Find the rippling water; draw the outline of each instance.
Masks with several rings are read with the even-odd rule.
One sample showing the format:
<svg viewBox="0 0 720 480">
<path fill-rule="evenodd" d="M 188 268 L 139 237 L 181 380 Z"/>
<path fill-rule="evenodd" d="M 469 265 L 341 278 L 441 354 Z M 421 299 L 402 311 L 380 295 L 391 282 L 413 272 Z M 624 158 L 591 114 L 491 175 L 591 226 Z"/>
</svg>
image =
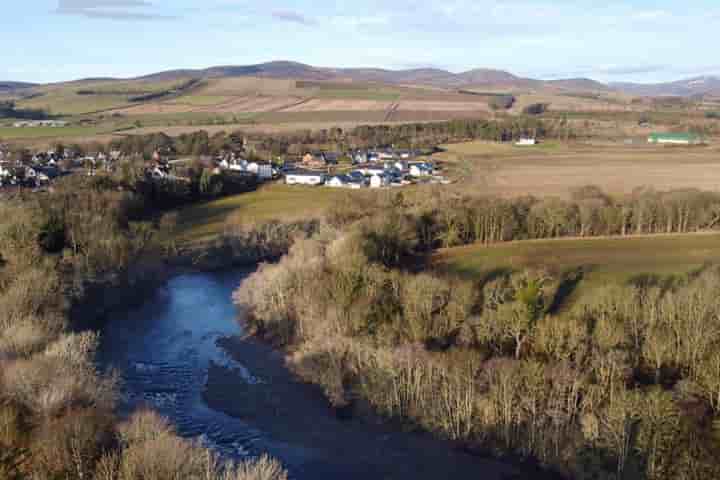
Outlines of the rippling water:
<svg viewBox="0 0 720 480">
<path fill-rule="evenodd" d="M 202 398 L 210 361 L 233 370 L 251 384 L 259 381 L 246 368 L 230 359 L 226 353 L 216 345 L 217 339 L 242 333 L 236 319 L 237 313 L 230 299 L 233 290 L 247 274 L 246 271 L 226 274 L 204 274 L 180 276 L 173 279 L 140 308 L 120 314 L 113 315 L 103 333 L 104 339 L 100 358 L 103 365 L 117 368 L 124 383 L 125 411 L 145 405 L 149 406 L 166 416 L 175 424 L 180 434 L 186 437 L 197 437 L 227 456 L 242 457 L 267 447 L 256 445 L 263 440 L 260 432 L 239 420 L 208 408 Z"/>
<path fill-rule="evenodd" d="M 232 273 L 193 274 L 176 277 L 158 291 L 140 308 L 111 316 L 104 331 L 100 360 L 105 367 L 117 368 L 124 382 L 124 413 L 146 404 L 169 418 L 182 436 L 201 440 L 227 458 L 238 459 L 267 453 L 282 460 L 294 479 L 397 479 L 482 478 L 488 480 L 539 478 L 536 474 L 518 475 L 518 470 L 510 465 L 474 457 L 455 451 L 446 443 L 434 440 L 428 436 L 400 432 L 385 425 L 365 423 L 359 420 L 342 421 L 333 414 L 319 389 L 298 383 L 286 369 L 280 356 L 267 346 L 255 342 L 231 341 L 230 347 L 239 364 L 217 345 L 217 340 L 242 334 L 231 298 L 232 292 L 249 273 L 241 271 Z M 208 407 L 205 398 L 219 410 Z"/>
</svg>

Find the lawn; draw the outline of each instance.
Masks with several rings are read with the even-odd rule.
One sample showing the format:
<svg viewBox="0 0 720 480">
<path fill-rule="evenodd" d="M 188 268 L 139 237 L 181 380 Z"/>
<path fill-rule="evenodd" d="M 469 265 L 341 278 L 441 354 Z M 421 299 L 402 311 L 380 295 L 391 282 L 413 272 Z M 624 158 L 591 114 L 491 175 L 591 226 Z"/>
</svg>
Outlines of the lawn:
<svg viewBox="0 0 720 480">
<path fill-rule="evenodd" d="M 209 202 L 190 206 L 179 211 L 177 228 L 175 232 L 177 241 L 182 244 L 189 244 L 213 240 L 222 234 L 227 217 L 237 213 L 250 221 L 278 219 L 292 219 L 305 218 L 322 213 L 330 205 L 344 196 L 353 194 L 349 191 L 319 187 L 289 186 L 281 184 L 269 184 L 254 192 L 232 196 Z"/>
<path fill-rule="evenodd" d="M 606 284 L 623 283 L 643 275 L 655 275 L 666 276 L 687 273 L 720 259 L 720 234 L 667 235 L 623 238 L 569 239 L 514 242 L 486 247 L 477 245 L 441 250 L 434 259 L 435 266 L 441 270 L 480 280 L 487 278 L 499 271 L 518 270 L 529 267 L 546 267 L 562 273 L 582 268 L 584 274 L 576 293 L 581 294 Z"/>
</svg>

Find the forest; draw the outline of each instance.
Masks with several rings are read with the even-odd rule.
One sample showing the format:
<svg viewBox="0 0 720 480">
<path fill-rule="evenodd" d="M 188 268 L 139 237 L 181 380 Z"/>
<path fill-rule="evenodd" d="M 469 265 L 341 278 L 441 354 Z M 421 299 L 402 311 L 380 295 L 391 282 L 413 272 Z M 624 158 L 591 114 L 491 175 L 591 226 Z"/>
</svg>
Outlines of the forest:
<svg viewBox="0 0 720 480">
<path fill-rule="evenodd" d="M 180 438 L 166 421 L 150 411 L 140 411 L 128 418 L 119 418 L 116 408 L 120 387 L 115 373 L 99 371 L 95 362 L 100 335 L 82 328 L 98 328 L 97 319 L 71 316 L 72 309 L 90 300 L 90 292 L 98 288 L 121 296 L 126 274 L 164 256 L 163 223 L 140 189 L 98 177 L 72 177 L 59 182 L 50 194 L 0 202 L 0 389 L 0 480 L 50 480 L 54 479 L 139 480 L 182 478 L 204 480 L 284 480 L 287 474 L 277 462 L 265 457 L 238 464 L 228 464 L 201 445 Z"/>
<path fill-rule="evenodd" d="M 442 437 L 481 454 L 526 458 L 571 479 L 702 479 L 718 477 L 720 394 L 720 268 L 709 265 L 688 275 L 646 278 L 625 284 L 610 284 L 565 306 L 562 289 L 570 273 L 535 267 L 504 272 L 473 281 L 424 268 L 417 258 L 436 246 L 570 235 L 610 235 L 698 230 L 716 225 L 718 196 L 699 192 L 641 193 L 621 203 L 590 188 L 570 201 L 524 199 L 515 201 L 485 198 L 408 198 L 396 195 L 362 205 L 338 205 L 313 232 L 302 232 L 280 262 L 264 265 L 234 293 L 235 303 L 250 314 L 246 325 L 259 336 L 289 351 L 291 366 L 301 378 L 321 386 L 329 400 L 339 408 L 365 412 L 368 408 L 390 421 Z"/>
</svg>

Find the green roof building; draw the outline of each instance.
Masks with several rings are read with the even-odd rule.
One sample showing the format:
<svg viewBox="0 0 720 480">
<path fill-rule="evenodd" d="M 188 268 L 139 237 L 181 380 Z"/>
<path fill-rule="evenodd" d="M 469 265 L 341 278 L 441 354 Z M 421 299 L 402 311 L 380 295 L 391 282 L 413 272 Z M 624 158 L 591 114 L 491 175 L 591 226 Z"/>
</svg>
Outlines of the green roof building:
<svg viewBox="0 0 720 480">
<path fill-rule="evenodd" d="M 655 144 L 675 144 L 686 145 L 702 143 L 702 139 L 700 136 L 693 133 L 651 133 L 648 138 L 648 143 Z"/>
</svg>

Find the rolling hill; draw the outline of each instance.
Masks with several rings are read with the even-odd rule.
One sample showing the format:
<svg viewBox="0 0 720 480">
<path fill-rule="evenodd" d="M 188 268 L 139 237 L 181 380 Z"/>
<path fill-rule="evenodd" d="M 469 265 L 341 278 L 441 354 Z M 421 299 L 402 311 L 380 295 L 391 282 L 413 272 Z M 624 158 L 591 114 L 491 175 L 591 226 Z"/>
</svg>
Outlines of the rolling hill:
<svg viewBox="0 0 720 480">
<path fill-rule="evenodd" d="M 572 90 L 576 89 L 604 91 L 608 89 L 606 85 L 587 79 L 575 79 L 547 81 L 523 78 L 502 70 L 484 69 L 476 69 L 459 73 L 454 73 L 440 69 L 425 68 L 402 70 L 393 70 L 374 68 L 336 68 L 316 67 L 295 62 L 277 61 L 260 64 L 243 66 L 217 66 L 204 69 L 183 69 L 163 71 L 122 81 L 167 82 L 191 78 L 201 78 L 205 79 L 243 77 L 304 80 L 309 81 L 367 82 L 394 85 L 413 85 L 452 89 L 471 87 L 488 86 L 521 89 L 541 89 L 545 87 Z M 93 83 L 113 81 L 118 81 L 122 79 L 95 78 L 63 82 L 63 84 Z M 14 82 L 4 82 L 0 85 L 10 85 Z"/>
<path fill-rule="evenodd" d="M 667 83 L 645 84 L 621 82 L 606 84 L 587 78 L 578 78 L 551 80 L 541 80 L 521 77 L 505 71 L 492 69 L 477 69 L 456 73 L 434 68 L 424 68 L 401 70 L 392 70 L 376 68 L 337 68 L 317 67 L 289 61 L 274 61 L 255 65 L 235 66 L 216 66 L 204 69 L 183 69 L 163 71 L 122 81 L 157 82 L 168 82 L 196 78 L 208 79 L 244 77 L 314 81 L 359 82 L 393 85 L 410 85 L 449 89 L 493 87 L 514 90 L 542 90 L 584 92 L 619 92 L 640 96 L 677 96 L 720 95 L 720 78 L 711 76 L 699 77 Z M 0 82 L 0 93 L 8 93 L 39 86 L 35 84 L 18 82 Z M 112 78 L 94 78 L 62 83 L 75 84 L 120 81 Z"/>
<path fill-rule="evenodd" d="M 720 95 L 720 78 L 712 76 L 703 76 L 674 82 L 654 84 L 618 83 L 611 84 L 611 87 L 634 95 L 643 96 L 678 96 L 687 97 L 699 95 Z"/>
</svg>

